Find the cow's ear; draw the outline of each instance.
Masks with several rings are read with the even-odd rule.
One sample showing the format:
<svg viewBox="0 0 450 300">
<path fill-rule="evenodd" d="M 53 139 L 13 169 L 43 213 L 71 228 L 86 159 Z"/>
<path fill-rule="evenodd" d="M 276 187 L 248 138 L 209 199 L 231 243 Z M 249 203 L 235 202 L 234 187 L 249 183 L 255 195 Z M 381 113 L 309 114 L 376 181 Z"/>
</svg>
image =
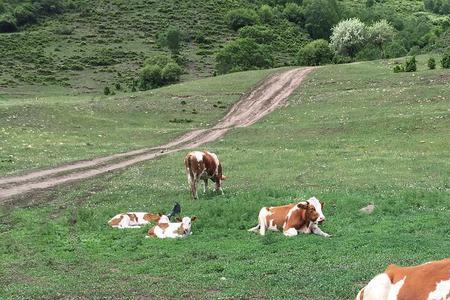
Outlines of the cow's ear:
<svg viewBox="0 0 450 300">
<path fill-rule="evenodd" d="M 191 219 L 191 221 L 193 221 L 197 220 L 197 216 L 192 216 Z"/>
<path fill-rule="evenodd" d="M 297 207 L 303 209 L 308 209 L 308 206 L 310 205 L 306 204 L 301 203 L 297 204 Z"/>
<path fill-rule="evenodd" d="M 324 202 L 320 202 L 321 206 L 322 210 L 324 206 Z"/>
<path fill-rule="evenodd" d="M 181 217 L 177 217 L 176 220 L 176 221 L 181 222 L 182 220 L 182 218 Z"/>
</svg>

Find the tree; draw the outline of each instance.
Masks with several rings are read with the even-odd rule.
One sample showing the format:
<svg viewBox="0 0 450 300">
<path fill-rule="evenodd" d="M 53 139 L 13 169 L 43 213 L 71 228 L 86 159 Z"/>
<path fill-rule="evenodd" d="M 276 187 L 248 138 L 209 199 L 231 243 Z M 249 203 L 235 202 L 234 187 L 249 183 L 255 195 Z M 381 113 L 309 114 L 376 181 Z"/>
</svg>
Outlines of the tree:
<svg viewBox="0 0 450 300">
<path fill-rule="evenodd" d="M 297 57 L 297 61 L 299 65 L 321 65 L 325 64 L 330 63 L 333 57 L 333 53 L 331 50 L 327 41 L 322 39 L 318 39 L 309 43 L 300 50 Z"/>
<path fill-rule="evenodd" d="M 432 57 L 430 57 L 428 61 L 428 66 L 430 70 L 435 69 L 436 65 L 435 59 Z"/>
<path fill-rule="evenodd" d="M 140 77 L 140 87 L 142 90 L 146 90 L 158 87 L 162 85 L 162 83 L 161 68 L 157 65 L 147 65 L 141 70 Z"/>
<path fill-rule="evenodd" d="M 271 67 L 273 63 L 272 55 L 268 48 L 262 45 L 257 44 L 253 39 L 247 38 L 239 38 L 227 44 L 217 53 L 216 60 L 217 63 L 216 68 L 218 73 L 222 74 L 232 72 L 255 69 Z"/>
<path fill-rule="evenodd" d="M 407 59 L 405 63 L 405 72 L 415 72 L 417 69 L 416 63 L 416 59 L 414 55 L 411 59 Z"/>
<path fill-rule="evenodd" d="M 335 0 L 305 0 L 304 3 L 305 27 L 308 32 L 313 39 L 319 39 L 321 38 L 328 39 L 331 33 L 331 27 L 338 22 L 339 18 L 338 6 Z"/>
<path fill-rule="evenodd" d="M 230 28 L 236 31 L 240 28 L 245 26 L 257 24 L 259 20 L 259 16 L 258 15 L 253 9 L 239 8 L 239 9 L 230 10 L 227 14 L 225 18 L 227 23 Z"/>
<path fill-rule="evenodd" d="M 330 47 L 335 50 L 336 53 L 341 54 L 348 55 L 353 58 L 357 52 L 361 47 L 367 39 L 367 32 L 365 24 L 356 18 L 352 18 L 340 22 L 335 26 L 333 27 L 332 32 Z"/>
<path fill-rule="evenodd" d="M 284 17 L 291 22 L 298 24 L 303 26 L 304 22 L 304 14 L 301 6 L 298 5 L 294 3 L 287 3 L 284 8 L 283 13 Z"/>
<path fill-rule="evenodd" d="M 450 68 L 450 49 L 449 47 L 445 53 L 444 53 L 442 58 L 441 60 L 441 64 L 442 68 L 446 68 L 446 69 Z"/>
<path fill-rule="evenodd" d="M 166 31 L 165 36 L 165 43 L 166 45 L 173 54 L 178 53 L 181 45 L 182 35 L 181 31 L 177 28 L 173 27 L 171 27 Z"/>
<path fill-rule="evenodd" d="M 163 68 L 161 73 L 162 79 L 165 83 L 171 83 L 179 81 L 180 77 L 182 73 L 182 68 L 177 64 L 173 62 L 169 63 Z"/>
<path fill-rule="evenodd" d="M 394 37 L 396 32 L 393 26 L 387 21 L 383 19 L 376 22 L 369 27 L 368 26 L 367 32 L 368 30 L 368 35 L 373 44 L 374 44 L 379 47 L 379 48 L 382 52 L 383 59 L 385 57 L 384 48 L 385 45 L 393 40 Z"/>
<path fill-rule="evenodd" d="M 260 17 L 261 22 L 269 24 L 273 22 L 274 18 L 274 15 L 272 7 L 266 4 L 265 4 L 261 6 L 258 11 L 259 19 Z"/>
</svg>

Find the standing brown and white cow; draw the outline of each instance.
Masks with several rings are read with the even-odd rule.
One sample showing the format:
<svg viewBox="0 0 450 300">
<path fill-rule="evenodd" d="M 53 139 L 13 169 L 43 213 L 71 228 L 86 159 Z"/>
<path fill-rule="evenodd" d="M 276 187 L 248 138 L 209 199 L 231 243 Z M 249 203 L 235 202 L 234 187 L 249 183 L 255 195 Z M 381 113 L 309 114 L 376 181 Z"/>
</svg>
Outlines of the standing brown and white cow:
<svg viewBox="0 0 450 300">
<path fill-rule="evenodd" d="M 197 188 L 197 184 L 200 180 L 204 180 L 205 185 L 204 189 L 204 193 L 206 193 L 208 183 L 208 179 L 212 180 L 215 184 L 215 190 L 219 192 L 223 193 L 221 185 L 222 180 L 225 180 L 226 178 L 222 173 L 222 167 L 216 154 L 206 151 L 194 151 L 187 154 L 184 161 L 185 163 L 186 172 L 190 188 L 191 194 L 194 199 L 198 199 Z"/>
<path fill-rule="evenodd" d="M 450 259 L 444 259 L 442 260 L 429 262 L 421 265 L 409 267 L 401 267 L 394 265 L 389 265 L 384 272 L 374 277 L 357 295 L 356 300 L 450 300 Z"/>
</svg>

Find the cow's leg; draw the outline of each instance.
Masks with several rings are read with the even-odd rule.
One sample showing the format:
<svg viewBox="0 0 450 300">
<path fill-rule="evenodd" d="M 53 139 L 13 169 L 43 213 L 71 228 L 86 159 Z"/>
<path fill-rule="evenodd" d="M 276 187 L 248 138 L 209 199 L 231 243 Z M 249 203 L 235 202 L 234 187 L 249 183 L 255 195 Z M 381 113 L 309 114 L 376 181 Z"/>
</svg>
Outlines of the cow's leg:
<svg viewBox="0 0 450 300">
<path fill-rule="evenodd" d="M 283 233 L 285 236 L 290 237 L 296 236 L 298 235 L 298 231 L 294 228 L 290 228 L 288 229 L 283 231 Z"/>
<path fill-rule="evenodd" d="M 221 185 L 221 180 L 217 180 L 215 184 L 215 188 L 216 192 L 220 192 L 223 196 L 223 191 Z"/>
<path fill-rule="evenodd" d="M 206 179 L 208 178 L 204 179 L 204 194 L 206 194 L 207 190 L 208 183 L 208 179 Z"/>
<path fill-rule="evenodd" d="M 319 225 L 313 224 L 311 224 L 310 228 L 312 233 L 313 233 L 320 236 L 326 237 L 330 237 L 332 236 L 322 231 L 318 226 Z"/>
<path fill-rule="evenodd" d="M 197 184 L 198 180 L 196 179 L 195 178 L 192 182 L 191 188 L 192 196 L 194 199 L 198 199 L 197 188 Z"/>
<path fill-rule="evenodd" d="M 256 226 L 249 229 L 247 230 L 250 232 L 256 232 L 254 233 L 258 232 L 259 228 L 260 230 L 260 225 L 259 224 L 257 225 Z"/>
<path fill-rule="evenodd" d="M 258 216 L 258 221 L 259 231 L 260 235 L 265 235 L 266 230 L 268 226 L 267 223 L 267 215 L 268 211 L 266 207 L 263 207 L 260 211 L 259 215 Z"/>
</svg>

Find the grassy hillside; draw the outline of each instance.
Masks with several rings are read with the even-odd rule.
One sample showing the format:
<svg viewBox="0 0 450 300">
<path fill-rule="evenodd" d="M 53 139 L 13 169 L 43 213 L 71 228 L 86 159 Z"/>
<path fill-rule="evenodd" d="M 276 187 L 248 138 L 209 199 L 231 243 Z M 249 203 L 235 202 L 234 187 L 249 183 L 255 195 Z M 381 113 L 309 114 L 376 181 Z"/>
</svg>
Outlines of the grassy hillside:
<svg viewBox="0 0 450 300">
<path fill-rule="evenodd" d="M 256 11 L 265 3 L 272 5 L 274 18 L 278 21 L 266 24 L 275 34 L 268 43 L 274 57 L 274 66 L 292 65 L 296 63 L 296 53 L 310 38 L 302 23 L 290 22 L 284 6 L 285 1 L 256 1 L 230 0 L 182 1 L 176 0 L 94 1 L 70 0 L 63 13 L 39 16 L 34 23 L 23 25 L 17 33 L 0 33 L 0 99 L 7 97 L 33 97 L 37 95 L 75 95 L 91 93 L 99 94 L 107 85 L 117 93 L 129 92 L 145 59 L 159 53 L 168 53 L 168 49 L 160 47 L 157 42 L 158 35 L 171 26 L 180 29 L 184 37 L 178 60 L 183 66 L 186 73 L 181 78 L 185 80 L 213 75 L 216 53 L 227 42 L 237 38 L 240 34 L 229 29 L 225 20 L 226 12 L 236 8 L 249 8 Z M 421 52 L 416 43 L 423 47 L 431 40 L 446 44 L 440 35 L 447 16 L 437 16 L 423 10 L 422 0 L 408 1 L 376 1 L 373 7 L 366 9 L 366 0 L 354 1 L 339 1 L 340 19 L 356 16 L 370 23 L 375 19 L 386 18 L 396 23 L 399 28 L 407 28 L 401 38 L 408 41 L 407 51 L 414 46 L 414 53 Z M 4 0 L 13 8 L 30 1 Z M 0 19 L 4 16 L 0 1 Z M 120 83 L 120 91 L 113 87 Z M 426 18 L 418 20 L 419 15 Z"/>
<path fill-rule="evenodd" d="M 32 98 L 16 99 L 12 96 L 0 98 L 0 175 L 54 165 L 64 162 L 82 159 L 144 147 L 159 145 L 193 128 L 208 128 L 222 117 L 232 104 L 274 70 L 262 70 L 245 72 L 215 77 L 184 84 L 179 84 L 146 92 L 129 93 L 113 96 L 47 96 Z"/>
<path fill-rule="evenodd" d="M 222 140 L 208 147 L 219 154 L 229 179 L 224 183 L 225 196 L 219 196 L 211 192 L 196 201 L 190 200 L 182 163 L 183 153 L 178 153 L 78 184 L 33 195 L 34 206 L 26 207 L 29 197 L 22 199 L 22 207 L 2 208 L 0 255 L 0 299 L 36 298 L 101 299 L 107 298 L 138 299 L 186 298 L 191 299 L 353 299 L 358 289 L 390 263 L 415 264 L 448 256 L 450 244 L 448 220 L 450 216 L 450 142 L 447 135 L 450 124 L 448 70 L 425 70 L 426 57 L 418 57 L 420 72 L 393 74 L 391 61 L 320 67 L 315 71 L 290 99 L 289 106 L 280 109 L 251 127 L 234 130 Z M 246 232 L 256 223 L 259 207 L 304 199 L 313 195 L 324 200 L 327 220 L 321 228 L 334 236 L 330 239 L 309 235 L 287 238 L 278 233 L 269 233 L 265 238 Z M 167 211 L 176 199 L 181 203 L 184 215 L 196 215 L 200 218 L 193 226 L 193 235 L 185 240 L 144 240 L 146 229 L 120 231 L 107 228 L 106 221 L 118 212 L 132 210 Z M 373 202 L 377 207 L 372 215 L 361 215 L 357 209 Z"/>
</svg>

